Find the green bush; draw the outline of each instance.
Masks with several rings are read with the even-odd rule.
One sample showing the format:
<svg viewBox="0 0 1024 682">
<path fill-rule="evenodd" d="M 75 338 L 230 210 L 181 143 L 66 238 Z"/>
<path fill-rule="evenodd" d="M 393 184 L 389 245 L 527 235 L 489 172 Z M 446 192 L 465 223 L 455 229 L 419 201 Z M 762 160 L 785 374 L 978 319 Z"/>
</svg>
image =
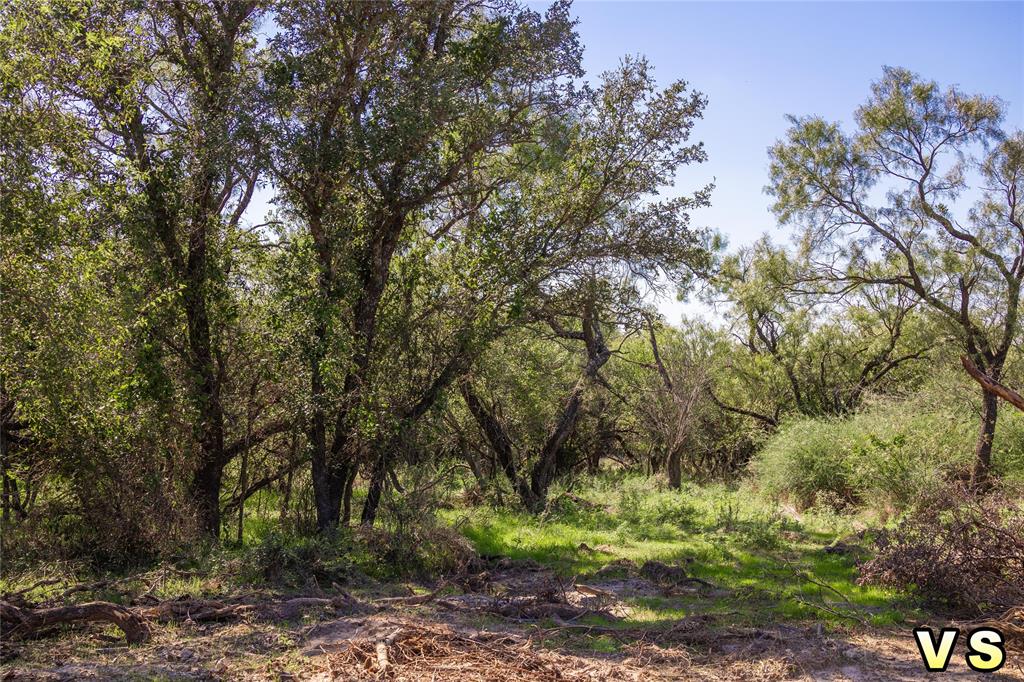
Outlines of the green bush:
<svg viewBox="0 0 1024 682">
<path fill-rule="evenodd" d="M 976 413 L 969 399 L 959 400 L 963 392 L 940 391 L 936 385 L 906 399 L 870 402 L 864 410 L 846 419 L 800 419 L 786 423 L 755 457 L 751 465 L 755 480 L 766 492 L 805 508 L 823 503 L 838 507 L 867 504 L 876 509 L 906 509 L 925 493 L 964 476 L 971 466 L 978 427 Z M 1011 480 L 1024 477 L 1024 414 L 1003 408 L 997 429 L 993 457 L 996 474 Z"/>
<path fill-rule="evenodd" d="M 259 543 L 244 553 L 242 578 L 245 582 L 253 584 L 271 584 L 294 588 L 303 587 L 313 582 L 325 586 L 334 583 L 345 585 L 365 580 L 365 573 L 374 568 L 375 562 L 371 554 L 353 535 L 348 529 L 340 529 L 333 534 L 302 536 L 276 532 L 267 534 Z"/>
<path fill-rule="evenodd" d="M 775 496 L 789 499 L 801 507 L 813 506 L 820 494 L 827 494 L 846 503 L 855 503 L 859 501 L 858 493 L 853 484 L 854 475 L 848 455 L 855 445 L 845 441 L 851 434 L 840 421 L 806 419 L 787 423 L 752 460 L 751 467 L 757 481 L 767 492 Z"/>
</svg>

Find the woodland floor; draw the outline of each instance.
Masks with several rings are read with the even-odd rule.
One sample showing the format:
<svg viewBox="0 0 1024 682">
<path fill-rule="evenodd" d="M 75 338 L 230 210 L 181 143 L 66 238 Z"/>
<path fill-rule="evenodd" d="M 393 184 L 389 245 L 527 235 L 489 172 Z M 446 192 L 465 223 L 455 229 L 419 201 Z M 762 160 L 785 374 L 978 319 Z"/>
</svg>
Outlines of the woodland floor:
<svg viewBox="0 0 1024 682">
<path fill-rule="evenodd" d="M 922 623 L 938 629 L 950 619 L 926 610 L 912 594 L 859 582 L 858 562 L 872 551 L 871 531 L 881 520 L 796 510 L 761 501 L 741 489 L 708 486 L 665 492 L 641 478 L 615 478 L 560 496 L 541 517 L 456 503 L 439 513 L 450 552 L 468 557 L 462 568 L 440 581 L 402 582 L 361 572 L 313 573 L 307 554 L 295 564 L 302 575 L 298 581 L 253 580 L 242 576 L 268 571 L 253 554 L 240 553 L 197 572 L 161 567 L 132 584 L 67 594 L 67 584 L 26 591 L 40 575 L 5 576 L 0 585 L 4 598 L 38 606 L 107 599 L 145 615 L 153 633 L 147 642 L 129 646 L 115 626 L 61 626 L 32 639 L 7 638 L 0 650 L 2 680 L 510 680 L 914 680 L 927 678 L 911 630 Z M 989 675 L 972 672 L 965 664 L 962 636 L 944 679 L 1024 679 L 1024 650 L 1010 649 L 1004 669 Z M 405 554 L 437 555 L 449 550 L 423 544 Z M 255 534 L 245 547 L 261 546 Z"/>
<path fill-rule="evenodd" d="M 239 617 L 204 622 L 204 607 L 194 601 L 198 622 L 187 618 L 153 626 L 153 637 L 144 644 L 127 647 L 116 629 L 86 628 L 53 637 L 6 644 L 3 680 L 357 680 L 910 680 L 926 678 L 908 626 L 880 628 L 853 623 L 846 627 L 779 623 L 757 626 L 737 625 L 727 606 L 735 597 L 707 585 L 675 585 L 648 569 L 649 578 L 619 564 L 582 582 L 566 579 L 533 562 L 502 559 L 478 573 L 425 594 L 393 585 L 320 594 L 334 601 L 309 608 L 281 609 L 294 595 L 250 594 L 224 598 L 216 605 L 254 605 Z M 631 598 L 654 597 L 686 603 L 692 615 L 637 625 L 625 603 Z M 1024 679 L 1023 658 L 1012 654 L 1001 672 L 985 676 L 968 670 L 961 652 L 951 663 L 945 679 Z M 705 613 L 692 606 L 706 599 Z"/>
</svg>

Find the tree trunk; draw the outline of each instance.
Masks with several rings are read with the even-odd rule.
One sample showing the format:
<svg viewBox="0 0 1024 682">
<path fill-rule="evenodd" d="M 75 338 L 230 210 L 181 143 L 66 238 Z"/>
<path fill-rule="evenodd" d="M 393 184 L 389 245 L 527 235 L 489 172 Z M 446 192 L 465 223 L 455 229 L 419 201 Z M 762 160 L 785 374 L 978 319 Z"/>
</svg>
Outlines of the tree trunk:
<svg viewBox="0 0 1024 682">
<path fill-rule="evenodd" d="M 670 453 L 667 462 L 667 472 L 669 485 L 671 489 L 678 490 L 682 487 L 682 482 L 681 447 L 674 447 Z"/>
<path fill-rule="evenodd" d="M 241 544 L 244 537 L 245 498 L 239 500 L 238 509 L 238 513 L 236 533 L 236 543 Z M 243 453 L 240 468 L 239 488 L 243 495 L 248 487 L 248 447 Z"/>
<path fill-rule="evenodd" d="M 982 409 L 978 439 L 976 444 L 971 483 L 973 489 L 980 490 L 987 487 L 991 468 L 991 458 L 993 442 L 996 428 L 998 408 L 998 399 L 995 394 L 982 390 Z"/>
<path fill-rule="evenodd" d="M 349 466 L 340 462 L 324 462 L 322 458 L 318 461 L 314 457 L 313 468 L 313 482 L 317 521 L 317 529 L 322 532 L 338 527 L 340 518 L 342 502 L 349 473 Z"/>
<path fill-rule="evenodd" d="M 217 462 L 206 461 L 195 473 L 190 486 L 190 496 L 194 503 L 201 529 L 205 534 L 214 539 L 219 538 L 221 525 L 220 502 L 219 496 L 223 474 L 224 464 Z"/>
<path fill-rule="evenodd" d="M 367 495 L 361 515 L 361 525 L 365 527 L 372 527 L 374 523 L 386 480 L 387 470 L 385 457 L 382 453 L 375 461 L 373 467 Z"/>
<path fill-rule="evenodd" d="M 468 378 L 460 383 L 462 395 L 471 413 L 492 449 L 501 469 L 521 500 L 525 508 L 529 509 L 534 506 L 532 490 L 528 482 L 520 476 L 517 470 L 513 445 L 510 437 L 493 412 L 475 393 Z"/>
<path fill-rule="evenodd" d="M 351 512 L 354 483 L 358 475 L 358 466 L 351 466 L 344 489 L 343 499 L 342 518 L 341 523 L 345 526 L 349 526 L 351 519 Z"/>
<path fill-rule="evenodd" d="M 293 471 L 289 471 L 282 485 L 282 494 L 279 513 L 279 525 L 284 525 L 287 521 L 292 491 Z M 293 449 L 293 457 L 294 455 L 294 447 Z"/>
<path fill-rule="evenodd" d="M 193 497 L 196 503 L 202 529 L 213 538 L 219 538 L 220 524 L 219 495 L 223 469 L 226 463 L 224 444 L 224 417 L 220 391 L 220 383 L 214 363 L 211 336 L 205 300 L 201 293 L 203 287 L 203 275 L 197 274 L 186 288 L 185 302 L 192 371 L 199 379 L 197 400 L 199 409 L 200 429 L 200 466 L 192 483 Z M 190 262 L 194 258 L 205 264 L 205 254 L 200 257 L 194 254 L 204 254 L 204 250 L 193 243 L 193 251 L 190 255 Z M 198 265 L 189 265 L 199 269 Z"/>
<path fill-rule="evenodd" d="M 359 275 L 359 295 L 354 305 L 351 332 L 355 345 L 352 361 L 352 368 L 347 374 L 343 383 L 341 405 L 336 415 L 333 440 L 326 462 L 322 462 L 319 476 L 315 461 L 313 483 L 317 504 L 317 524 L 319 531 L 337 527 L 350 467 L 357 467 L 357 456 L 350 446 L 354 441 L 354 428 L 350 421 L 351 412 L 357 408 L 369 381 L 369 371 L 376 338 L 378 308 L 390 274 L 390 266 L 404 223 L 404 212 L 390 214 L 377 226 L 374 238 L 368 246 L 357 267 Z"/>
<path fill-rule="evenodd" d="M 126 607 L 108 602 L 91 602 L 77 605 L 39 609 L 31 609 L 21 608 L 7 602 L 0 601 L 0 618 L 3 622 L 5 640 L 14 637 L 29 637 L 54 626 L 72 623 L 87 622 L 106 622 L 116 625 L 123 632 L 128 643 L 135 644 L 146 642 L 151 635 L 149 626 L 144 618 Z"/>
<path fill-rule="evenodd" d="M 309 436 L 311 447 L 311 468 L 316 514 L 317 531 L 325 531 L 338 527 L 342 500 L 349 473 L 349 468 L 332 449 L 328 452 L 326 432 L 326 422 L 323 401 L 326 392 L 321 373 L 321 350 L 326 343 L 327 330 L 326 323 L 321 320 L 315 331 L 317 347 L 311 360 L 311 394 L 313 405 L 313 413 L 310 425 Z M 322 274 L 321 295 L 328 295 L 330 287 L 326 274 Z M 328 263 L 321 266 L 327 269 Z"/>
<path fill-rule="evenodd" d="M 1005 400 L 1021 411 L 1024 411 L 1024 396 L 986 375 L 972 362 L 968 356 L 964 355 L 961 359 L 963 365 L 970 376 L 981 385 L 984 390 Z"/>
</svg>

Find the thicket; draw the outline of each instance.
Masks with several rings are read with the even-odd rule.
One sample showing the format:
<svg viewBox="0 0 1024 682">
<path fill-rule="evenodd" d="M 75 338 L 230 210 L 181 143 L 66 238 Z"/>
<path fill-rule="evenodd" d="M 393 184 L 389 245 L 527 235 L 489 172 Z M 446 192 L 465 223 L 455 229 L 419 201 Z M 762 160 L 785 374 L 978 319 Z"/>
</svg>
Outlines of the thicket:
<svg viewBox="0 0 1024 682">
<path fill-rule="evenodd" d="M 994 495 L 980 499 L 955 489 L 938 493 L 933 491 L 917 505 L 915 511 L 899 522 L 894 528 L 882 531 L 876 542 L 876 554 L 861 567 L 861 581 L 911 588 L 933 605 L 971 615 L 1001 613 L 1019 606 L 1024 598 L 1024 511 L 1017 496 Z"/>
</svg>

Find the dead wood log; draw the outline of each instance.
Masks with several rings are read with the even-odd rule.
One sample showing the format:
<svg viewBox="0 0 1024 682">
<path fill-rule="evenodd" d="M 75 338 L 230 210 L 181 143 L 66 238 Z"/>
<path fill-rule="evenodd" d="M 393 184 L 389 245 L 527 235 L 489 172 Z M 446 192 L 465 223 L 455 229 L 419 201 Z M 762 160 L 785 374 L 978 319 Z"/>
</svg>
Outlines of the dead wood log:
<svg viewBox="0 0 1024 682">
<path fill-rule="evenodd" d="M 231 604 L 219 601 L 186 599 L 167 601 L 139 610 L 148 618 L 161 622 L 181 620 L 190 620 L 194 622 L 208 622 L 229 620 L 254 615 L 267 620 L 293 620 L 303 615 L 306 611 L 316 608 L 329 608 L 354 610 L 364 606 L 346 594 L 333 598 L 311 597 L 297 597 L 282 601 L 256 604 L 248 603 L 237 603 Z"/>
<path fill-rule="evenodd" d="M 39 609 L 20 608 L 8 602 L 0 601 L 0 621 L 4 626 L 4 635 L 8 637 L 30 637 L 49 627 L 57 625 L 76 623 L 106 622 L 116 625 L 123 632 L 128 643 L 133 644 L 147 641 L 151 633 L 147 622 L 141 615 L 125 607 L 108 602 L 91 602 L 78 605 Z"/>
<path fill-rule="evenodd" d="M 388 651 L 389 647 L 393 644 L 397 636 L 402 632 L 402 628 L 398 627 L 391 634 L 375 642 L 375 651 L 377 662 L 377 674 L 379 678 L 385 675 L 390 662 Z"/>
<path fill-rule="evenodd" d="M 1010 650 L 1024 652 L 1024 606 L 1010 609 L 997 618 L 975 621 L 969 624 L 972 628 L 985 627 L 997 629 L 1004 635 L 1005 647 Z"/>
<path fill-rule="evenodd" d="M 259 612 L 262 618 L 281 620 L 293 620 L 301 616 L 308 610 L 318 608 L 330 608 L 336 610 L 343 610 L 347 613 L 358 612 L 367 609 L 366 605 L 353 598 L 348 593 L 330 598 L 308 597 L 299 597 L 271 604 L 261 606 Z"/>
<path fill-rule="evenodd" d="M 182 599 L 162 602 L 152 607 L 143 608 L 138 611 L 147 618 L 160 622 L 168 622 L 178 620 L 190 620 L 194 622 L 205 622 L 227 620 L 240 617 L 252 611 L 254 607 L 249 604 L 237 604 L 229 605 L 222 602 L 187 599 Z"/>
</svg>

